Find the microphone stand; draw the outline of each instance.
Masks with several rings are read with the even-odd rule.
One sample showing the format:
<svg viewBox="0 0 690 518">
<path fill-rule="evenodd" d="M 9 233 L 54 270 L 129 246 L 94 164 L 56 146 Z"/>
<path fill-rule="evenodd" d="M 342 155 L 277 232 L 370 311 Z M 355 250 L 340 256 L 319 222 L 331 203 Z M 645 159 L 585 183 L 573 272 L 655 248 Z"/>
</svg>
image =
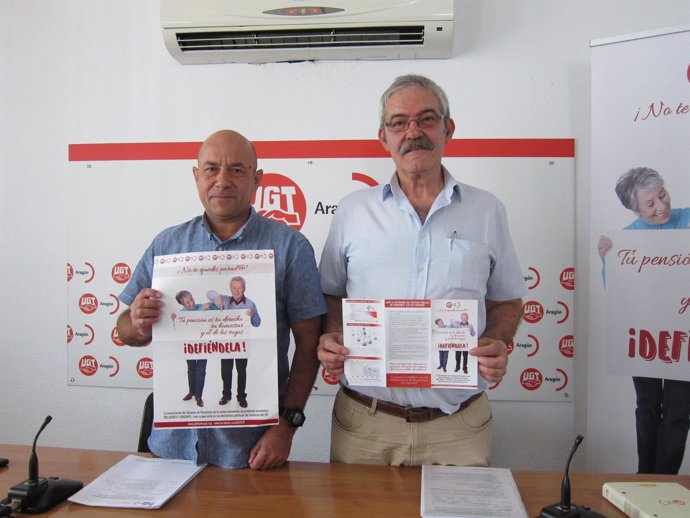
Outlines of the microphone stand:
<svg viewBox="0 0 690 518">
<path fill-rule="evenodd" d="M 29 462 L 29 474 L 28 479 L 10 488 L 7 498 L 0 503 L 8 505 L 15 511 L 30 514 L 37 514 L 45 512 L 66 499 L 81 489 L 84 484 L 80 481 L 62 479 L 57 477 L 41 478 L 38 472 L 39 465 L 36 453 L 36 445 L 39 435 L 52 419 L 51 415 L 47 416 L 35 437 Z"/>
<path fill-rule="evenodd" d="M 582 435 L 577 435 L 576 439 L 566 463 L 561 490 L 561 502 L 543 508 L 538 518 L 606 518 L 605 516 L 598 513 L 585 506 L 571 505 L 571 489 L 569 475 L 569 469 L 571 461 L 578 447 L 584 439 Z"/>
</svg>

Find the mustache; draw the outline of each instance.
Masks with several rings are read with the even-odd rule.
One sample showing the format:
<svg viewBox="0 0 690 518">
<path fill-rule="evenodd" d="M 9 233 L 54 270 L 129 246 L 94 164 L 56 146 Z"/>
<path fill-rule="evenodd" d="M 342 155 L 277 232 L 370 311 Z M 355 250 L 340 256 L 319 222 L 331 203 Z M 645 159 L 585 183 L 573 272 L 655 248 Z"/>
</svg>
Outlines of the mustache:
<svg viewBox="0 0 690 518">
<path fill-rule="evenodd" d="M 420 137 L 404 141 L 400 149 L 400 153 L 403 155 L 411 151 L 418 150 L 433 150 L 434 146 L 432 142 L 428 138 L 424 136 L 420 136 Z"/>
</svg>

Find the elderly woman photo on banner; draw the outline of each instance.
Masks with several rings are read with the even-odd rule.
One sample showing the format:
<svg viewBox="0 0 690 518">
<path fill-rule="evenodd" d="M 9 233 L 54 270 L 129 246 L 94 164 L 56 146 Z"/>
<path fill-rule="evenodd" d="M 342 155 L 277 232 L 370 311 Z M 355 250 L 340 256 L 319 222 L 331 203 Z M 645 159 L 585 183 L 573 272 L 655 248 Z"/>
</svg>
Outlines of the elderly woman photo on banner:
<svg viewBox="0 0 690 518">
<path fill-rule="evenodd" d="M 598 243 L 598 252 L 602 262 L 602 281 L 606 287 L 607 309 L 607 343 L 616 345 L 609 347 L 609 366 L 622 374 L 632 374 L 636 397 L 636 423 L 638 462 L 638 473 L 677 473 L 682 462 L 690 421 L 690 354 L 688 350 L 688 320 L 690 262 L 690 208 L 672 208 L 671 195 L 661 175 L 650 167 L 635 167 L 622 174 L 616 183 L 615 192 L 624 208 L 633 212 L 637 218 L 614 236 L 602 235 Z M 687 232 L 629 232 L 633 230 L 683 230 Z"/>
</svg>

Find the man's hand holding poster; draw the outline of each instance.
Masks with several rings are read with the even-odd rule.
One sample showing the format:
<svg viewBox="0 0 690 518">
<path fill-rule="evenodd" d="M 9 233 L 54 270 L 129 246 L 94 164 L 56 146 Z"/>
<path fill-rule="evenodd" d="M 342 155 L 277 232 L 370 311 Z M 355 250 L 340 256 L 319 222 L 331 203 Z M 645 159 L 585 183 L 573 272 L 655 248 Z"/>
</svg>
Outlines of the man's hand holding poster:
<svg viewBox="0 0 690 518">
<path fill-rule="evenodd" d="M 154 390 L 154 426 L 158 428 L 223 427 L 257 426 L 278 423 L 278 401 L 274 259 L 272 250 L 209 252 L 157 256 L 154 262 L 153 287 L 161 292 L 164 305 L 162 318 L 153 328 Z"/>
<path fill-rule="evenodd" d="M 350 350 L 345 365 L 345 375 L 349 384 L 364 386 L 431 388 L 477 388 L 478 373 L 476 358 L 469 355 L 469 350 L 476 347 L 478 338 L 475 329 L 477 318 L 477 301 L 448 299 L 438 300 L 419 300 L 343 299 L 344 345 Z"/>
<path fill-rule="evenodd" d="M 608 368 L 611 373 L 684 380 L 690 380 L 690 264 L 690 250 L 687 232 L 672 230 L 647 231 L 626 230 L 617 232 L 609 236 L 613 245 L 605 257 L 606 293 L 606 343 L 616 345 L 608 347 L 609 355 Z"/>
</svg>

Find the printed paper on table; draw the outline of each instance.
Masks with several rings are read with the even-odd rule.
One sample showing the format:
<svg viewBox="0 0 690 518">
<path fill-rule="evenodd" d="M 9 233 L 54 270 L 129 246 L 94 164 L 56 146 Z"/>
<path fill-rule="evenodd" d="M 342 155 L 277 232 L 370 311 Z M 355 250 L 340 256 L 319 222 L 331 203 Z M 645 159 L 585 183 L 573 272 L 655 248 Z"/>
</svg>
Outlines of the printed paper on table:
<svg viewBox="0 0 690 518">
<path fill-rule="evenodd" d="M 525 508 L 511 471 L 505 468 L 446 466 L 436 465 L 423 465 L 422 470 L 421 493 L 421 517 L 429 518 L 528 518 Z"/>
<path fill-rule="evenodd" d="M 476 327 L 478 306 L 476 300 L 444 299 L 343 299 L 344 345 L 350 350 L 345 363 L 345 375 L 350 385 L 408 388 L 476 388 L 478 381 L 477 359 L 467 353 L 477 345 Z"/>
<path fill-rule="evenodd" d="M 273 249 L 225 252 L 203 252 L 155 256 L 152 287 L 162 292 L 164 305 L 162 317 L 153 328 L 154 392 L 154 428 L 247 427 L 278 424 L 277 347 L 274 254 Z M 220 362 L 233 359 L 232 394 L 237 397 L 237 361 L 247 359 L 247 408 L 241 408 L 235 396 L 224 405 L 219 404 L 223 391 Z M 241 277 L 245 283 L 245 301 L 255 303 L 257 316 L 248 309 L 222 309 L 222 300 L 229 300 L 231 279 Z M 188 380 L 188 367 L 206 369 L 201 405 L 196 399 L 182 400 L 191 390 Z M 175 298 L 182 291 L 187 291 L 194 299 L 194 310 L 183 307 Z"/>
<path fill-rule="evenodd" d="M 128 455 L 75 494 L 69 497 L 69 501 L 88 506 L 124 508 L 159 509 L 205 468 L 206 464 L 197 465 L 194 461 L 176 459 L 148 458 L 135 455 Z"/>
</svg>

